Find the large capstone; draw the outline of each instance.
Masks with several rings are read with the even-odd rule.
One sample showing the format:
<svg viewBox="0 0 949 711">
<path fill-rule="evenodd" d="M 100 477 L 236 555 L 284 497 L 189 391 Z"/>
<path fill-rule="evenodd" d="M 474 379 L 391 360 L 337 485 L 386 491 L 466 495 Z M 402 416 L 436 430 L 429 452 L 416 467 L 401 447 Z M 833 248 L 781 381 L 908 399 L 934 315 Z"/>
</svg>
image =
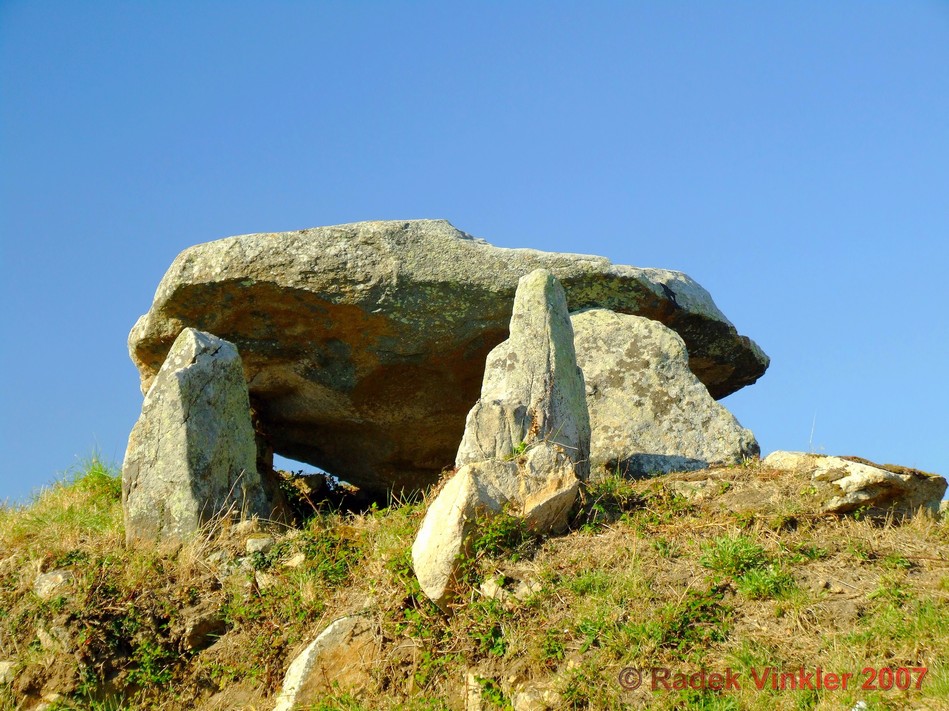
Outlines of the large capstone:
<svg viewBox="0 0 949 711">
<path fill-rule="evenodd" d="M 176 337 L 186 326 L 206 330 L 233 342 L 241 352 L 251 399 L 263 430 L 278 453 L 319 467 L 354 484 L 375 489 L 413 489 L 432 483 L 453 459 L 464 429 L 466 412 L 477 399 L 487 353 L 506 337 L 518 278 L 540 267 L 550 270 L 564 285 L 570 310 L 599 307 L 659 320 L 678 333 L 688 348 L 689 366 L 714 397 L 722 397 L 758 379 L 768 366 L 768 358 L 751 340 L 738 334 L 705 290 L 681 272 L 613 265 L 603 257 L 498 248 L 461 232 L 445 221 L 363 222 L 287 233 L 238 236 L 192 247 L 180 254 L 161 281 L 150 311 L 140 318 L 130 334 L 130 352 L 147 390 Z"/>
<path fill-rule="evenodd" d="M 172 543 L 186 540 L 216 516 L 269 517 L 272 509 L 256 467 L 257 455 L 249 401 L 241 359 L 233 344 L 212 335 L 188 327 L 179 334 L 145 396 L 140 417 L 131 432 L 123 466 L 123 500 L 127 540 L 146 539 Z"/>
<path fill-rule="evenodd" d="M 689 368 L 686 345 L 676 333 L 657 321 L 600 309 L 591 309 L 572 315 L 577 361 L 584 372 L 592 435 L 590 461 L 593 475 L 618 474 L 635 477 L 667 472 L 700 469 L 715 465 L 731 465 L 759 455 L 759 447 L 751 431 L 742 427 L 729 411 L 710 396 L 708 390 Z"/>
</svg>

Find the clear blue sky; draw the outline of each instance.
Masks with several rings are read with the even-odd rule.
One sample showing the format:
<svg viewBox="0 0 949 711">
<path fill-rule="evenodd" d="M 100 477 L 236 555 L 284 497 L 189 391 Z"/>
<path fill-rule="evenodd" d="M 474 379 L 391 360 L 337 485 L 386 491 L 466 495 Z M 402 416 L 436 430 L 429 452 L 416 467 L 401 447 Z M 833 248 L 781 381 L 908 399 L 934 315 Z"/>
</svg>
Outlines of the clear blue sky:
<svg viewBox="0 0 949 711">
<path fill-rule="evenodd" d="M 763 450 L 799 449 L 858 455 L 949 474 L 949 318 L 949 2 L 433 2 L 97 2 L 0 0 L 0 340 L 2 469 L 0 499 L 20 500 L 94 451 L 119 463 L 141 403 L 136 373 L 126 353 L 126 337 L 176 253 L 193 244 L 235 234 L 287 230 L 370 219 L 443 218 L 498 245 L 601 254 L 619 263 L 684 270 L 709 290 L 724 313 L 772 356 L 772 368 L 758 383 L 723 401 L 757 435 Z"/>
</svg>

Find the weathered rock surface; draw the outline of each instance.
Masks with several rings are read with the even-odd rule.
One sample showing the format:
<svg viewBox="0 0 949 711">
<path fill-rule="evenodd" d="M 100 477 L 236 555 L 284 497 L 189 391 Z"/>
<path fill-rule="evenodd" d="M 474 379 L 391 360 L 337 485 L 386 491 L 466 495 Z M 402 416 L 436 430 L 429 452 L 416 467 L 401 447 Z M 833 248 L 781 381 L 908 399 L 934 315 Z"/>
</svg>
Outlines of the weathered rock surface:
<svg viewBox="0 0 949 711">
<path fill-rule="evenodd" d="M 371 671 L 380 656 L 381 641 L 372 624 L 362 616 L 355 615 L 338 619 L 331 624 L 296 657 L 289 667 L 273 711 L 286 711 L 315 705 L 324 700 L 326 693 L 357 693 L 371 682 Z"/>
<path fill-rule="evenodd" d="M 430 506 L 412 548 L 413 566 L 423 591 L 442 608 L 450 601 L 463 557 L 479 520 L 506 510 L 522 517 L 533 531 L 557 531 L 564 528 L 581 480 L 587 476 L 590 432 L 582 373 L 576 363 L 572 330 L 563 289 L 548 270 L 536 270 L 520 280 L 515 299 L 508 340 L 500 344 L 488 355 L 481 398 L 470 411 L 456 461 L 459 469 L 437 495 Z"/>
<path fill-rule="evenodd" d="M 775 452 L 759 462 L 746 466 L 720 467 L 704 470 L 672 473 L 641 482 L 643 486 L 661 487 L 682 496 L 701 509 L 714 513 L 726 512 L 764 518 L 775 529 L 794 524 L 799 517 L 813 518 L 816 514 L 843 515 L 859 510 L 867 516 L 903 519 L 925 510 L 936 514 L 947 485 L 946 478 L 892 465 L 879 465 L 854 457 L 835 457 L 795 452 Z"/>
<path fill-rule="evenodd" d="M 574 332 L 568 312 L 565 291 L 548 270 L 535 270 L 521 279 L 516 293 L 509 329 L 510 337 L 491 351 L 486 361 L 480 398 L 467 416 L 464 435 L 456 455 L 455 464 L 460 467 L 468 463 L 511 458 L 517 449 L 536 442 L 558 445 L 569 452 L 578 469 L 576 474 L 584 480 L 588 471 L 590 431 L 583 376 L 578 367 L 574 343 Z"/>
<path fill-rule="evenodd" d="M 64 587 L 73 581 L 75 576 L 70 570 L 62 569 L 52 571 L 38 575 L 34 582 L 33 589 L 34 593 L 39 597 L 43 599 L 50 599 Z"/>
<path fill-rule="evenodd" d="M 683 273 L 614 265 L 600 257 L 497 248 L 460 232 L 445 221 L 406 222 L 371 222 L 286 233 L 239 236 L 192 247 L 178 256 L 159 285 L 151 310 L 137 322 L 129 337 L 130 352 L 147 389 L 180 331 L 190 326 L 221 335 L 239 348 L 256 413 L 277 453 L 316 465 L 354 484 L 372 488 L 415 488 L 434 482 L 442 468 L 450 463 L 464 429 L 464 415 L 477 398 L 487 353 L 505 338 L 517 279 L 536 268 L 547 268 L 563 282 L 571 310 L 597 306 L 658 319 L 681 335 L 688 347 L 690 368 L 717 398 L 753 382 L 765 371 L 769 360 L 753 342 L 739 335 L 702 288 Z"/>
<path fill-rule="evenodd" d="M 739 463 L 744 458 L 759 456 L 759 448 L 752 432 L 742 427 L 727 409 L 712 398 L 707 389 L 689 368 L 687 348 L 681 337 L 659 322 L 638 316 L 620 314 L 604 309 L 590 309 L 572 315 L 577 361 L 584 373 L 592 436 L 590 456 L 592 471 L 598 474 L 605 472 L 639 476 L 665 472 L 701 469 L 714 465 Z"/>
<path fill-rule="evenodd" d="M 763 466 L 807 475 L 823 499 L 822 511 L 826 513 L 848 513 L 860 508 L 885 510 L 902 515 L 913 515 L 922 508 L 934 514 L 938 514 L 941 500 L 947 489 L 947 481 L 944 477 L 894 465 L 880 465 L 855 457 L 839 457 L 793 452 L 778 451 L 771 454 L 762 461 Z"/>
<path fill-rule="evenodd" d="M 256 468 L 257 453 L 241 359 L 232 343 L 188 327 L 179 334 L 145 397 L 140 418 L 131 432 L 123 466 L 123 499 L 127 540 L 145 539 L 175 542 L 187 539 L 212 517 L 234 511 L 244 518 L 253 516 L 268 517 L 272 510 Z"/>
<path fill-rule="evenodd" d="M 6 661 L 0 661 L 0 684 L 12 684 L 16 674 L 14 672 L 16 664 L 12 661 L 4 660 Z"/>
<path fill-rule="evenodd" d="M 467 552 L 471 535 L 477 530 L 478 523 L 506 509 L 511 513 L 523 517 L 531 530 L 556 532 L 565 527 L 570 510 L 579 489 L 579 481 L 575 475 L 573 463 L 564 451 L 557 452 L 545 445 L 540 445 L 513 461 L 490 461 L 468 464 L 455 473 L 439 492 L 429 507 L 412 547 L 413 568 L 424 593 L 442 608 L 451 600 L 463 556 Z"/>
<path fill-rule="evenodd" d="M 224 611 L 220 605 L 204 602 L 181 611 L 181 644 L 184 650 L 199 650 L 204 649 L 214 643 L 221 635 L 225 634 L 227 626 Z"/>
</svg>

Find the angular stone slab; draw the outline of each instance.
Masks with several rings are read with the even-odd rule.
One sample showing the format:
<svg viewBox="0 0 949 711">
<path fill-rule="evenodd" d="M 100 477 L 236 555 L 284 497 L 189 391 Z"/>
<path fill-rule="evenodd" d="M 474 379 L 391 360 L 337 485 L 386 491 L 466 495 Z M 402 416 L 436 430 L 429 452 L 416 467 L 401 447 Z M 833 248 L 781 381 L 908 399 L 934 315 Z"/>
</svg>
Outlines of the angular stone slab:
<svg viewBox="0 0 949 711">
<path fill-rule="evenodd" d="M 291 711 L 295 709 L 314 706 L 325 700 L 327 694 L 340 692 L 357 693 L 365 689 L 372 681 L 371 671 L 379 662 L 381 646 L 381 641 L 374 625 L 361 615 L 351 615 L 336 620 L 323 630 L 293 661 L 288 668 L 273 711 Z"/>
<path fill-rule="evenodd" d="M 579 491 L 579 479 L 575 476 L 573 463 L 562 449 L 541 443 L 513 461 L 485 461 L 465 465 L 449 479 L 430 505 L 412 547 L 413 567 L 423 592 L 437 605 L 444 609 L 454 596 L 461 567 L 479 523 L 504 511 L 522 517 L 529 531 L 560 533 L 568 522 L 568 515 Z"/>
<path fill-rule="evenodd" d="M 891 512 L 905 516 L 913 515 L 922 509 L 938 515 L 941 500 L 947 489 L 947 480 L 941 476 L 895 465 L 881 465 L 856 457 L 838 457 L 797 452 L 777 451 L 762 460 L 762 466 L 807 475 L 822 500 L 822 513 L 848 513 L 861 508 Z"/>
<path fill-rule="evenodd" d="M 268 517 L 272 510 L 256 467 L 257 454 L 248 395 L 240 357 L 232 343 L 188 327 L 179 334 L 144 399 L 141 414 L 130 435 L 123 466 L 123 502 L 127 540 L 159 540 L 163 542 L 181 542 L 189 538 L 213 517 L 234 511 L 245 519 L 252 516 Z"/>
<path fill-rule="evenodd" d="M 735 464 L 746 458 L 756 458 L 760 451 L 752 432 L 742 427 L 730 412 L 710 396 L 707 389 L 689 369 L 685 343 L 676 333 L 657 321 L 600 309 L 591 309 L 572 315 L 577 361 L 584 373 L 591 428 L 591 469 L 595 474 L 616 473 L 632 476 L 700 469 L 711 466 Z"/>
<path fill-rule="evenodd" d="M 498 248 L 461 232 L 445 221 L 424 220 L 360 223 L 293 232 L 239 236 L 190 247 L 177 257 L 158 287 L 151 309 L 136 324 L 129 337 L 130 352 L 146 390 L 177 335 L 188 326 L 215 333 L 235 344 L 241 353 L 254 406 L 276 452 L 320 467 L 354 484 L 371 488 L 417 488 L 434 482 L 442 468 L 451 463 L 464 429 L 465 414 L 477 398 L 487 353 L 506 337 L 517 279 L 537 268 L 547 268 L 564 284 L 571 311 L 596 306 L 658 319 L 681 335 L 689 348 L 689 365 L 715 397 L 723 397 L 762 376 L 769 360 L 751 340 L 738 334 L 705 290 L 683 273 L 616 265 L 601 257 Z"/>
</svg>

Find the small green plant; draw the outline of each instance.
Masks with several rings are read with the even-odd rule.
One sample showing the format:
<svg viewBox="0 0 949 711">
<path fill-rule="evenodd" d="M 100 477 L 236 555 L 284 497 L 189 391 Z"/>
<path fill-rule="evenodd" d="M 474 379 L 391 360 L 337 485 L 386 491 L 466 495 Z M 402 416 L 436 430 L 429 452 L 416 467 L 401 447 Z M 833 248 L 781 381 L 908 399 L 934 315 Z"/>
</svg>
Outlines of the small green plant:
<svg viewBox="0 0 949 711">
<path fill-rule="evenodd" d="M 636 504 L 623 519 L 629 523 L 638 531 L 645 534 L 651 533 L 654 528 L 678 521 L 694 514 L 696 509 L 692 503 L 682 495 L 664 486 L 657 486 L 641 497 L 634 493 Z"/>
<path fill-rule="evenodd" d="M 869 512 L 869 508 L 865 506 L 855 509 L 852 513 L 854 520 L 858 521 L 862 520 L 866 517 Z"/>
<path fill-rule="evenodd" d="M 731 576 L 739 576 L 753 569 L 761 567 L 769 561 L 763 548 L 748 537 L 740 536 L 722 536 L 710 544 L 702 546 L 701 564 L 709 569 Z"/>
<path fill-rule="evenodd" d="M 493 707 L 504 711 L 513 710 L 513 707 L 506 697 L 497 681 L 491 678 L 476 677 L 476 680 L 480 687 L 481 693 L 480 692 L 481 700 L 486 702 Z"/>
<path fill-rule="evenodd" d="M 688 709 L 692 711 L 740 711 L 742 707 L 735 698 L 710 690 L 698 690 L 691 689 L 678 692 L 675 698 L 675 708 Z"/>
<path fill-rule="evenodd" d="M 317 704 L 306 707 L 306 711 L 364 711 L 369 708 L 362 703 L 354 696 L 348 693 L 333 693 L 320 700 Z"/>
<path fill-rule="evenodd" d="M 848 545 L 848 551 L 858 560 L 865 562 L 870 562 L 876 557 L 871 547 L 863 541 L 851 541 Z"/>
<path fill-rule="evenodd" d="M 156 640 L 146 638 L 139 643 L 131 657 L 135 665 L 129 672 L 128 678 L 130 683 L 140 686 L 153 687 L 159 687 L 168 684 L 172 678 L 171 665 L 175 657 L 174 652 L 166 647 L 160 645 Z"/>
<path fill-rule="evenodd" d="M 573 524 L 585 533 L 593 533 L 599 531 L 603 526 L 626 518 L 629 514 L 642 506 L 643 499 L 635 490 L 634 482 L 617 475 L 608 475 L 588 485 L 583 495 L 581 506 Z"/>
<path fill-rule="evenodd" d="M 504 624 L 510 617 L 510 613 L 506 611 L 497 599 L 491 598 L 473 602 L 466 611 L 469 622 L 468 635 L 475 644 L 475 648 L 479 653 L 502 657 L 507 650 L 508 643 L 504 633 Z"/>
<path fill-rule="evenodd" d="M 800 563 L 806 561 L 815 561 L 824 559 L 829 556 L 829 551 L 823 547 L 807 544 L 800 544 L 783 548 L 789 552 L 788 560 L 792 563 Z"/>
<path fill-rule="evenodd" d="M 524 519 L 507 511 L 503 511 L 497 514 L 480 519 L 476 534 L 472 543 L 473 553 L 477 556 L 486 556 L 494 558 L 505 558 L 515 561 L 527 554 L 537 541 L 537 536 L 530 531 Z"/>
<path fill-rule="evenodd" d="M 723 588 L 713 587 L 708 590 L 690 589 L 680 602 L 667 604 L 660 610 L 661 638 L 661 646 L 675 651 L 683 655 L 705 648 L 711 643 L 724 641 L 727 637 L 733 612 L 732 608 L 723 603 Z"/>
<path fill-rule="evenodd" d="M 741 594 L 750 599 L 763 599 L 776 598 L 782 596 L 795 587 L 796 583 L 791 575 L 781 570 L 778 566 L 772 564 L 765 567 L 752 569 L 740 576 L 736 581 L 736 587 Z"/>
<path fill-rule="evenodd" d="M 710 543 L 703 546 L 700 561 L 707 568 L 732 578 L 739 593 L 751 599 L 762 599 L 779 597 L 789 592 L 797 586 L 793 577 L 781 568 L 778 563 L 770 558 L 765 549 L 746 536 L 723 536 Z"/>
<path fill-rule="evenodd" d="M 880 564 L 884 567 L 891 570 L 907 570 L 913 568 L 914 564 L 904 556 L 898 553 L 894 552 L 884 556 L 880 561 Z"/>
<path fill-rule="evenodd" d="M 612 586 L 613 582 L 610 575 L 606 572 L 601 570 L 589 570 L 580 572 L 574 577 L 569 578 L 565 582 L 566 587 L 577 596 L 601 595 L 609 590 Z"/>
<path fill-rule="evenodd" d="M 911 596 L 910 592 L 904 585 L 904 577 L 896 573 L 887 573 L 882 576 L 876 589 L 869 594 L 869 599 L 887 601 L 897 605 L 901 605 L 907 601 Z"/>
<path fill-rule="evenodd" d="M 542 660 L 548 667 L 554 668 L 557 664 L 565 659 L 566 654 L 566 650 L 563 633 L 557 630 L 552 630 L 548 629 L 544 635 L 541 648 Z"/>
<path fill-rule="evenodd" d="M 588 617 L 580 620 L 576 627 L 576 631 L 581 635 L 582 639 L 580 650 L 581 653 L 586 653 L 592 646 L 599 646 L 601 638 L 609 623 L 601 613 L 593 617 Z"/>
<path fill-rule="evenodd" d="M 662 557 L 671 559 L 679 556 L 681 552 L 681 548 L 675 543 L 663 538 L 658 538 L 653 540 L 653 546 L 658 554 Z"/>
</svg>

